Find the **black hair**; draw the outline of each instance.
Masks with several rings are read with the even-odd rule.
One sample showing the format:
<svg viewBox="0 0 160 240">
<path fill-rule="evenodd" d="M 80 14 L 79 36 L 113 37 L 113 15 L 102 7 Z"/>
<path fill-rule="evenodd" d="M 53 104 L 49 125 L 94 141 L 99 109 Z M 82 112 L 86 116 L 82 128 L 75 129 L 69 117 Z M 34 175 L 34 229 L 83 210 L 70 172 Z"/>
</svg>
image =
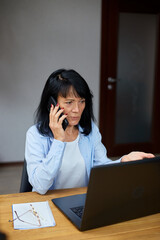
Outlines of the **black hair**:
<svg viewBox="0 0 160 240">
<path fill-rule="evenodd" d="M 91 132 L 92 128 L 92 120 L 94 121 L 95 120 L 93 112 L 93 105 L 92 100 L 93 96 L 86 81 L 84 80 L 80 74 L 73 70 L 59 69 L 51 74 L 47 80 L 42 93 L 40 103 L 36 111 L 35 120 L 35 122 L 37 126 L 38 131 L 43 135 L 51 136 L 53 134 L 52 133 L 49 127 L 49 121 L 48 102 L 51 95 L 57 102 L 57 100 L 58 96 L 67 97 L 68 93 L 69 93 L 70 87 L 73 87 L 73 91 L 75 95 L 85 99 L 85 104 L 86 102 L 85 108 L 82 114 L 79 124 L 82 128 L 83 130 L 82 134 L 87 135 Z"/>
</svg>

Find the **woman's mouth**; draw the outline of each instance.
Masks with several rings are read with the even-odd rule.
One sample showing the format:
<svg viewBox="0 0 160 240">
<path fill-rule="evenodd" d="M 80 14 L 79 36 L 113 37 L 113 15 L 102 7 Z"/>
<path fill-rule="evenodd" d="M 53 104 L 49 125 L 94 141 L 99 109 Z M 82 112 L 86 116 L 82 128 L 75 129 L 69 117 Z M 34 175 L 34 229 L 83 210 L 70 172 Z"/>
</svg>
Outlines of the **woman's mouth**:
<svg viewBox="0 0 160 240">
<path fill-rule="evenodd" d="M 71 117 L 71 120 L 75 121 L 79 120 L 79 117 Z"/>
</svg>

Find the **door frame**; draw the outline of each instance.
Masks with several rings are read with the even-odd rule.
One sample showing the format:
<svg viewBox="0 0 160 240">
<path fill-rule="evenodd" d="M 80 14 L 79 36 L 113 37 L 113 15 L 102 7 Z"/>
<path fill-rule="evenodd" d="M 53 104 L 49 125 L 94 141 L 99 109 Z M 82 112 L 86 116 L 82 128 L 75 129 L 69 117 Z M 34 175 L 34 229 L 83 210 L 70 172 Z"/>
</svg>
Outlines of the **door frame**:
<svg viewBox="0 0 160 240">
<path fill-rule="evenodd" d="M 160 3 L 156 0 L 149 1 L 123 0 L 102 0 L 102 8 L 101 31 L 101 55 L 100 78 L 100 119 L 99 123 L 100 129 L 102 136 L 102 141 L 106 147 L 108 151 L 108 156 L 120 156 L 134 150 L 141 151 L 156 153 L 160 153 L 160 142 L 159 138 L 160 130 L 160 102 L 158 98 L 160 90 L 160 13 L 159 15 L 158 34 L 156 64 L 155 68 L 154 93 L 153 108 L 152 130 L 151 142 L 137 143 L 115 144 L 114 138 L 115 134 L 115 123 L 116 93 L 116 83 L 112 83 L 112 91 L 108 90 L 108 83 L 107 81 L 108 77 L 116 78 L 117 72 L 117 58 L 118 26 L 118 21 L 119 11 L 127 12 L 146 13 L 154 13 L 158 14 L 160 9 Z"/>
</svg>

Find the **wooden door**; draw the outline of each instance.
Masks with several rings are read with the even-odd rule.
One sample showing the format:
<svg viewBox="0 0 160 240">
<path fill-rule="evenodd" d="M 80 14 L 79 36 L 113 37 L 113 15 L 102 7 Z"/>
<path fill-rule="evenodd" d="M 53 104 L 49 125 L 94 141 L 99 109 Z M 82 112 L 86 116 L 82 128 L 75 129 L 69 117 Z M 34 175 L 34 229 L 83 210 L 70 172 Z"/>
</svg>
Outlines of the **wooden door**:
<svg viewBox="0 0 160 240">
<path fill-rule="evenodd" d="M 102 31 L 101 54 L 101 75 L 100 98 L 100 130 L 102 134 L 102 140 L 108 151 L 108 156 L 120 156 L 134 150 L 156 153 L 160 153 L 160 99 L 159 95 L 160 89 L 160 1 L 134 0 L 102 0 Z"/>
</svg>

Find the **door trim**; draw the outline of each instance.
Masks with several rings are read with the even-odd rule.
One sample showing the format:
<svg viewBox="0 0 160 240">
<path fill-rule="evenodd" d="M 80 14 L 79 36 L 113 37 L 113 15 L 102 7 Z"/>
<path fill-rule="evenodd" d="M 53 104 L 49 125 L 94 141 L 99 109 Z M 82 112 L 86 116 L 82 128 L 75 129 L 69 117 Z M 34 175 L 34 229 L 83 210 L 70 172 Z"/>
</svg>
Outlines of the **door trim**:
<svg viewBox="0 0 160 240">
<path fill-rule="evenodd" d="M 121 144 L 115 145 L 114 139 L 115 133 L 115 111 L 116 103 L 115 99 L 116 93 L 116 83 L 113 83 L 112 91 L 107 90 L 107 78 L 109 77 L 116 78 L 117 64 L 117 54 L 118 24 L 118 19 L 119 11 L 127 12 L 146 13 L 154 13 L 158 14 L 160 11 L 160 2 L 156 0 L 148 1 L 141 1 L 135 0 L 131 1 L 125 0 L 102 0 L 102 8 L 101 31 L 101 55 L 100 78 L 100 112 L 99 123 L 100 129 L 102 136 L 102 141 L 106 147 L 108 151 L 108 156 L 119 156 L 127 153 L 134 150 L 147 152 L 160 153 L 160 137 L 159 139 L 160 131 L 160 102 L 159 98 L 160 86 L 160 13 L 159 16 L 159 25 L 157 47 L 157 53 L 155 74 L 154 99 L 153 108 L 152 133 L 151 142 Z"/>
</svg>

